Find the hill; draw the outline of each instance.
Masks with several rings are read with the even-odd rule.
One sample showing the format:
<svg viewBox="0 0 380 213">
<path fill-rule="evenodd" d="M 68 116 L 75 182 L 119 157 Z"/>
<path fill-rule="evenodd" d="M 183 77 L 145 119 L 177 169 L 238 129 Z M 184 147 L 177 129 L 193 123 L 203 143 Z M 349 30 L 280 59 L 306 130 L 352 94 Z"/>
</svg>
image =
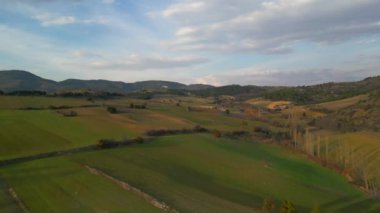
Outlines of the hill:
<svg viewBox="0 0 380 213">
<path fill-rule="evenodd" d="M 56 86 L 57 82 L 50 80 L 44 79 L 31 73 L 25 71 L 15 70 L 11 70 L 9 71 L 1 71 L 0 74 L 0 90 L 6 91 L 23 90 L 30 90 L 51 91 Z"/>
<path fill-rule="evenodd" d="M 50 92 L 56 92 L 78 90 L 87 90 L 102 91 L 122 93 L 129 93 L 144 90 L 196 90 L 208 88 L 213 86 L 199 84 L 187 85 L 175 82 L 165 81 L 143 81 L 132 83 L 127 83 L 119 81 L 97 80 L 88 80 L 68 79 L 60 82 L 44 79 L 29 72 L 17 70 L 10 70 L 8 71 L 0 71 L 0 91 L 8 92 L 28 90 L 29 91 L 34 90 Z"/>
<path fill-rule="evenodd" d="M 373 77 L 367 78 L 361 81 L 353 82 L 333 83 L 333 82 L 322 84 L 310 86 L 306 86 L 290 87 L 284 88 L 280 90 L 276 90 L 271 92 L 267 92 L 264 96 L 269 99 L 276 100 L 287 100 L 292 101 L 296 103 L 303 104 L 319 103 L 336 100 L 342 99 L 370 92 L 380 88 L 380 76 Z"/>
<path fill-rule="evenodd" d="M 361 98 L 355 103 L 351 105 L 336 110 L 332 110 L 328 115 L 320 119 L 316 120 L 317 126 L 328 128 L 339 131 L 354 131 L 367 130 L 380 131 L 380 90 L 372 92 L 367 98 Z M 340 100 L 341 103 L 348 99 L 343 99 L 345 100 Z M 338 100 L 333 104 L 337 105 Z M 326 104 L 322 106 L 329 106 Z"/>
<path fill-rule="evenodd" d="M 230 85 L 215 87 L 210 85 L 196 84 L 186 85 L 181 83 L 168 81 L 143 81 L 132 83 L 127 83 L 119 81 L 97 80 L 86 80 L 70 79 L 59 82 L 45 79 L 25 71 L 13 70 L 8 71 L 0 71 L 0 91 L 10 92 L 14 91 L 31 90 L 45 91 L 49 93 L 55 92 L 85 90 L 102 91 L 120 93 L 131 93 L 143 91 L 175 94 L 179 92 L 186 94 L 189 92 L 196 95 L 204 97 L 226 95 L 233 96 L 245 100 L 258 97 L 262 97 L 272 100 L 284 100 L 291 101 L 298 104 L 310 104 L 319 103 L 342 99 L 371 92 L 380 88 L 380 76 L 367 78 L 361 81 L 353 82 L 334 83 L 332 82 L 323 84 L 308 86 L 287 87 L 273 86 L 258 86 L 250 85 L 246 86 L 236 85 Z"/>
</svg>

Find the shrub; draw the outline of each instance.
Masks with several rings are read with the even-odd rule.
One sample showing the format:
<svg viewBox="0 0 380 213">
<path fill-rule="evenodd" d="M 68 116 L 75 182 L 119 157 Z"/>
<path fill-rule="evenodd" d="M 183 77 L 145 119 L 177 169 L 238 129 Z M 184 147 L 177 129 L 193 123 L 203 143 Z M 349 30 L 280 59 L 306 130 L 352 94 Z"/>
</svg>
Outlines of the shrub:
<svg viewBox="0 0 380 213">
<path fill-rule="evenodd" d="M 144 138 L 140 137 L 137 137 L 133 140 L 137 143 L 144 143 Z"/>
<path fill-rule="evenodd" d="M 192 129 L 168 129 L 150 130 L 145 133 L 145 134 L 149 136 L 160 136 L 167 135 L 184 134 L 188 134 L 197 133 L 208 132 L 208 129 L 204 128 L 200 126 L 196 126 Z"/>
<path fill-rule="evenodd" d="M 98 142 L 97 146 L 102 149 L 111 148 L 118 146 L 120 144 L 116 141 L 111 139 L 102 139 Z"/>
<path fill-rule="evenodd" d="M 261 133 L 267 136 L 270 136 L 271 132 L 269 128 L 265 127 L 262 127 L 258 126 L 254 128 L 254 132 L 259 133 Z"/>
<path fill-rule="evenodd" d="M 296 212 L 295 209 L 294 204 L 291 202 L 287 200 L 283 201 L 283 202 L 280 209 L 280 213 L 292 213 Z"/>
<path fill-rule="evenodd" d="M 62 115 L 65 117 L 74 117 L 78 116 L 78 113 L 74 111 L 71 111 L 67 112 L 62 112 Z"/>
<path fill-rule="evenodd" d="M 112 114 L 116 114 L 118 112 L 117 109 L 117 108 L 109 106 L 108 105 L 107 110 L 108 112 Z"/>
</svg>

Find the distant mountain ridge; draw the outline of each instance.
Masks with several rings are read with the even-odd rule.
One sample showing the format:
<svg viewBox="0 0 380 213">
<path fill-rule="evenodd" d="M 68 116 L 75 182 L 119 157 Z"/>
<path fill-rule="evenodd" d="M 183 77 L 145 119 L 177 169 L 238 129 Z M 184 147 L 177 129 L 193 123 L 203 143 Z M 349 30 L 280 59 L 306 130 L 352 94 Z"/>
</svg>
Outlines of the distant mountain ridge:
<svg viewBox="0 0 380 213">
<path fill-rule="evenodd" d="M 191 85 L 187 85 L 175 82 L 165 81 L 143 81 L 132 83 L 127 83 L 119 81 L 97 80 L 87 80 L 69 79 L 58 82 L 42 78 L 29 72 L 20 70 L 8 70 L 4 71 L 0 71 L 0 90 L 6 92 L 26 90 L 37 90 L 49 92 L 54 92 L 78 90 L 84 90 L 88 89 L 90 90 L 123 93 L 129 93 L 144 90 L 151 90 L 170 89 L 175 90 L 179 89 L 184 90 L 195 90 L 211 88 L 214 86 L 198 84 Z"/>
<path fill-rule="evenodd" d="M 87 90 L 127 94 L 141 91 L 164 92 L 168 91 L 177 92 L 176 90 L 182 90 L 179 92 L 190 92 L 196 95 L 205 97 L 212 96 L 229 95 L 244 99 L 262 97 L 273 100 L 288 100 L 300 104 L 307 104 L 318 103 L 346 98 L 380 89 L 380 76 L 370 77 L 360 81 L 352 82 L 333 83 L 333 82 L 322 84 L 307 86 L 284 87 L 278 86 L 257 86 L 251 85 L 247 86 L 231 85 L 216 87 L 209 85 L 198 84 L 186 85 L 181 83 L 168 81 L 143 81 L 132 83 L 127 83 L 119 81 L 97 80 L 87 80 L 69 79 L 58 82 L 51 80 L 45 79 L 26 71 L 14 70 L 0 71 L 0 91 L 8 92 L 28 90 L 33 90 L 44 91 L 49 93 L 60 92 L 69 92 L 81 90 Z"/>
</svg>

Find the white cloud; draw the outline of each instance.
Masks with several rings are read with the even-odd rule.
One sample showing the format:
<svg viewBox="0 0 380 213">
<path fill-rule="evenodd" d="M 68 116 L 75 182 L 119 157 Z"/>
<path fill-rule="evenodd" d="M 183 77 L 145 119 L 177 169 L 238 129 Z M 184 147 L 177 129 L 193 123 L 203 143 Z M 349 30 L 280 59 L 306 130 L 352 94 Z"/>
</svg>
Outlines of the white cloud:
<svg viewBox="0 0 380 213">
<path fill-rule="evenodd" d="M 46 27 L 51 26 L 56 26 L 63 25 L 72 24 L 76 22 L 76 18 L 73 16 L 53 16 L 49 14 L 40 14 L 33 17 L 33 18 L 39 21 L 40 21 L 41 25 Z"/>
<path fill-rule="evenodd" d="M 105 17 L 102 16 L 94 18 L 83 19 L 79 19 L 74 16 L 63 16 L 55 15 L 47 13 L 42 13 L 44 14 L 39 14 L 32 17 L 33 19 L 38 20 L 41 24 L 41 25 L 45 27 L 56 26 L 60 26 L 72 24 L 105 24 L 109 23 L 109 19 Z"/>
<path fill-rule="evenodd" d="M 194 57 L 190 56 L 180 57 L 161 57 L 143 56 L 135 54 L 131 54 L 131 55 L 125 58 L 106 60 L 108 59 L 97 60 L 93 60 L 88 63 L 89 68 L 93 69 L 114 70 L 149 70 L 156 69 L 154 70 L 167 69 L 172 69 L 180 67 L 189 67 L 208 62 L 208 60 L 204 58 Z"/>
<path fill-rule="evenodd" d="M 181 14 L 193 12 L 199 12 L 205 9 L 205 3 L 201 1 L 194 1 L 196 2 L 193 2 L 177 3 L 170 6 L 162 12 L 162 15 L 165 17 L 169 17 L 173 16 L 177 14 Z"/>
<path fill-rule="evenodd" d="M 265 53 L 285 53 L 290 52 L 294 44 L 301 41 L 316 42 L 326 44 L 333 44 L 364 36 L 380 34 L 379 22 L 380 16 L 378 9 L 380 5 L 380 0 L 357 0 L 353 1 L 341 0 L 330 1 L 324 0 L 293 0 L 251 1 L 247 3 L 235 4 L 229 3 L 225 0 L 211 0 L 204 3 L 201 10 L 197 9 L 197 14 L 189 14 L 181 5 L 188 5 L 195 4 L 199 1 L 192 0 L 182 4 L 169 6 L 163 13 L 169 18 L 175 14 L 172 20 L 176 22 L 178 26 L 175 39 L 164 43 L 167 46 L 175 50 L 199 50 L 222 51 L 251 51 Z M 224 15 L 215 15 L 215 10 Z"/>
<path fill-rule="evenodd" d="M 274 69 L 266 67 L 253 67 L 227 71 L 219 74 L 214 74 L 208 75 L 194 79 L 194 83 L 210 84 L 217 86 L 234 84 L 268 86 L 293 86 L 312 85 L 330 82 L 340 82 L 361 80 L 366 77 L 379 75 L 379 71 L 380 63 L 377 56 L 371 56 L 360 59 L 364 61 L 361 65 L 354 62 L 345 64 L 338 65 L 335 67 L 316 69 L 302 69 L 296 70 L 278 69 Z"/>
</svg>

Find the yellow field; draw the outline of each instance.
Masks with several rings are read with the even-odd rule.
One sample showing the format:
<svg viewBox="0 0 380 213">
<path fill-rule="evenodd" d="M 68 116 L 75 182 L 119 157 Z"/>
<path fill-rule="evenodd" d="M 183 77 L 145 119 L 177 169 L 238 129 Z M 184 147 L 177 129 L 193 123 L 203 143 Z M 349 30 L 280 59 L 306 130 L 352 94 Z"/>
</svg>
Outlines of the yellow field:
<svg viewBox="0 0 380 213">
<path fill-rule="evenodd" d="M 316 106 L 319 106 L 326 109 L 335 111 L 341 109 L 342 109 L 355 104 L 362 100 L 366 100 L 368 97 L 368 95 L 361 95 L 357 96 L 345 99 L 329 102 L 319 104 Z"/>
</svg>

